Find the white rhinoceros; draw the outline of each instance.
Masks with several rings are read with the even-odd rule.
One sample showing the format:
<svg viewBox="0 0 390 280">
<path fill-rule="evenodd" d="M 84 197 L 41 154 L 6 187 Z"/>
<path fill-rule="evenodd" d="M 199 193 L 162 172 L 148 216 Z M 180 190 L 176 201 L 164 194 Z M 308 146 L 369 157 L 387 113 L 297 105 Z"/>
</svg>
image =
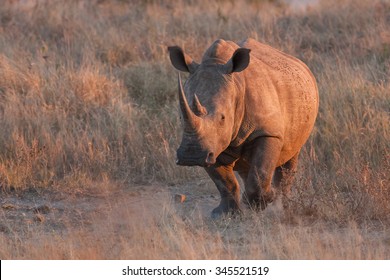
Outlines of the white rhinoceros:
<svg viewBox="0 0 390 280">
<path fill-rule="evenodd" d="M 314 76 L 303 62 L 271 47 L 251 39 L 246 40 L 237 44 L 232 41 L 216 40 L 207 50 L 200 64 L 195 62 L 177 46 L 168 48 L 173 66 L 180 71 L 189 72 L 189 76 L 183 87 L 179 74 L 179 91 L 180 109 L 184 127 L 182 142 L 177 151 L 177 164 L 189 166 L 194 165 L 203 166 L 216 185 L 221 195 L 220 205 L 211 212 L 214 217 L 223 214 L 240 210 L 240 186 L 233 171 L 237 171 L 245 183 L 245 198 L 250 205 L 263 209 L 274 199 L 275 193 L 271 185 L 272 177 L 276 188 L 281 189 L 283 194 L 289 193 L 293 175 L 296 171 L 299 152 L 312 131 L 318 111 L 319 101 L 317 85 Z"/>
</svg>

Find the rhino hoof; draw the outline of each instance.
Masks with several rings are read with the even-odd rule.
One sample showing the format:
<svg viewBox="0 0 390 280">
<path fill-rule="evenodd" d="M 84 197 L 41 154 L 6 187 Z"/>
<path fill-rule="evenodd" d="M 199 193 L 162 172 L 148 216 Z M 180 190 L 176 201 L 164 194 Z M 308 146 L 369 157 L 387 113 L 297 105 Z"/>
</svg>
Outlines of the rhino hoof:
<svg viewBox="0 0 390 280">
<path fill-rule="evenodd" d="M 273 202 L 276 197 L 276 194 L 274 190 L 272 188 L 269 192 L 262 195 L 246 195 L 247 199 L 244 200 L 244 201 L 247 205 L 253 209 L 258 210 L 264 210 L 267 206 L 269 203 Z"/>
<path fill-rule="evenodd" d="M 230 216 L 232 216 L 236 214 L 238 214 L 242 211 L 238 208 L 230 208 L 226 209 L 225 207 L 218 206 L 218 207 L 212 210 L 211 217 L 213 219 L 219 219 L 223 217 Z"/>
<path fill-rule="evenodd" d="M 220 219 L 221 217 L 224 213 L 225 212 L 217 211 L 216 211 L 217 209 L 218 208 L 214 209 L 211 213 L 211 218 L 214 220 Z"/>
</svg>

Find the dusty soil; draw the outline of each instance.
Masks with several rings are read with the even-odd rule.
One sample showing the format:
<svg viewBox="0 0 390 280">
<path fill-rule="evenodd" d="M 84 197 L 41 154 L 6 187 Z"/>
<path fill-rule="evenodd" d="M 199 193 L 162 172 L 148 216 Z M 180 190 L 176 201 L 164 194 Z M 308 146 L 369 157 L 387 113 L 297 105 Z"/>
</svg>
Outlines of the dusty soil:
<svg viewBox="0 0 390 280">
<path fill-rule="evenodd" d="M 258 259 L 381 259 L 389 257 L 389 230 L 387 226 L 371 223 L 367 226 L 359 227 L 353 222 L 344 226 L 319 219 L 310 213 L 289 215 L 284 214 L 280 201 L 275 202 L 260 213 L 245 208 L 242 216 L 217 220 L 210 219 L 211 210 L 219 204 L 219 195 L 215 187 L 207 180 L 188 184 L 171 186 L 155 184 L 145 185 L 113 184 L 103 183 L 93 188 L 64 191 L 63 189 L 32 189 L 24 191 L 2 191 L 0 197 L 0 257 L 4 259 L 124 259 L 227 259 L 231 258 Z"/>
<path fill-rule="evenodd" d="M 196 184 L 169 186 L 160 185 L 124 186 L 115 186 L 111 189 L 105 188 L 86 189 L 65 192 L 58 190 L 45 190 L 32 188 L 25 191 L 2 191 L 0 198 L 0 233 L 9 236 L 27 236 L 38 230 L 49 233 L 54 231 L 58 233 L 65 232 L 72 228 L 93 226 L 106 218 L 108 213 L 112 213 L 115 208 L 128 209 L 127 213 L 138 217 L 145 214 L 152 215 L 158 213 L 166 203 L 171 203 L 182 214 L 197 211 L 207 219 L 213 208 L 219 204 L 218 192 L 203 182 Z"/>
</svg>

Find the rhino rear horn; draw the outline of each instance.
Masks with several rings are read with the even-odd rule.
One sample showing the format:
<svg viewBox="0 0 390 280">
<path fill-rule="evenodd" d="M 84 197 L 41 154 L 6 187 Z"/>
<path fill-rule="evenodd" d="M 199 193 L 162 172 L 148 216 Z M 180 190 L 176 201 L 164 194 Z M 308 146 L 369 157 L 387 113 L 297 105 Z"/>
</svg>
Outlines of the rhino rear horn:
<svg viewBox="0 0 390 280">
<path fill-rule="evenodd" d="M 198 116 L 203 116 L 207 114 L 207 110 L 200 102 L 196 94 L 194 95 L 193 104 L 193 109 L 194 113 Z"/>
</svg>

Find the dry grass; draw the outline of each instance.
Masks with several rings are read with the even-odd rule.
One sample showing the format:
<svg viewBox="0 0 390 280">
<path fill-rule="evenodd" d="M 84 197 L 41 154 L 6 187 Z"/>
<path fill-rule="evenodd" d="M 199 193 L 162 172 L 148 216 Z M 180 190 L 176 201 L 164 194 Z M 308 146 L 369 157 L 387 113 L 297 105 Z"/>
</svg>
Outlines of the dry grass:
<svg viewBox="0 0 390 280">
<path fill-rule="evenodd" d="M 390 259 L 390 233 L 386 225 L 369 222 L 359 225 L 349 219 L 345 225 L 337 225 L 332 221 L 325 221 L 312 216 L 298 215 L 288 218 L 278 206 L 261 213 L 249 211 L 240 217 L 223 219 L 214 221 L 204 217 L 203 209 L 190 204 L 185 205 L 173 203 L 168 193 L 151 194 L 157 192 L 157 188 L 148 187 L 143 193 L 149 193 L 140 199 L 127 193 L 120 198 L 94 198 L 110 210 L 102 211 L 101 205 L 99 210 L 85 216 L 86 209 L 77 215 L 77 222 L 68 220 L 72 213 L 62 215 L 57 211 L 55 215 L 57 219 L 68 217 L 63 227 L 48 226 L 50 215 L 45 223 L 30 221 L 27 229 L 23 232 L 14 225 L 7 225 L 12 237 L 4 235 L 0 237 L 1 248 L 0 253 L 1 258 L 34 259 Z M 192 197 L 193 202 L 198 198 Z M 199 199 L 196 203 L 202 203 Z"/>
<path fill-rule="evenodd" d="M 97 188 L 106 190 L 117 183 L 124 188 L 154 182 L 169 185 L 205 180 L 206 176 L 201 169 L 176 167 L 174 158 L 180 135 L 177 111 L 175 72 L 169 63 L 166 46 L 176 44 L 182 46 L 198 60 L 206 47 L 218 37 L 237 41 L 250 36 L 298 57 L 308 64 L 316 76 L 320 91 L 320 110 L 315 129 L 301 156 L 300 168 L 291 200 L 296 217 L 284 219 L 284 214 L 272 215 L 248 213 L 242 218 L 215 223 L 187 212 L 183 215 L 165 199 L 158 207 L 166 207 L 163 214 L 145 210 L 142 225 L 134 221 L 123 224 L 120 231 L 110 227 L 105 223 L 117 223 L 116 219 L 79 226 L 70 225 L 66 232 L 49 234 L 38 227 L 28 234 L 1 229 L 14 228 L 6 221 L 0 224 L 0 258 L 279 258 L 389 258 L 390 188 L 390 2 L 386 0 L 338 1 L 325 1 L 305 11 L 294 10 L 278 1 L 175 1 L 165 0 L 141 1 L 109 0 L 32 1 L 6 1 L 0 8 L 0 169 L 0 185 L 3 195 L 19 195 L 32 190 L 39 194 L 54 190 L 61 193 L 86 193 Z M 117 208 L 106 213 L 128 220 L 138 216 Z M 92 228 L 110 228 L 105 232 Z"/>
</svg>

